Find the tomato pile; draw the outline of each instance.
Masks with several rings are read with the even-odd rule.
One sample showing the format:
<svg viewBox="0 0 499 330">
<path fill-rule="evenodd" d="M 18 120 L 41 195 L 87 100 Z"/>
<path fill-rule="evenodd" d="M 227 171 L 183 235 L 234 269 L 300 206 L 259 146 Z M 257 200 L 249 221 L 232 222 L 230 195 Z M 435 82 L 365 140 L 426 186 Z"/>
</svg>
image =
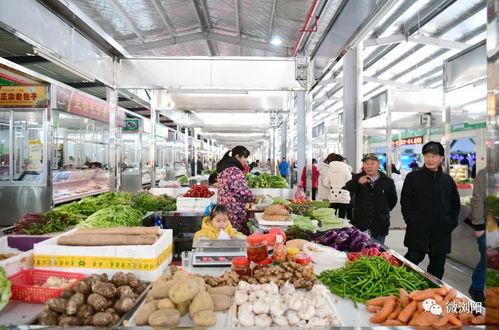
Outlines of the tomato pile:
<svg viewBox="0 0 499 330">
<path fill-rule="evenodd" d="M 188 197 L 205 198 L 209 198 L 213 196 L 215 192 L 210 191 L 207 186 L 201 185 L 194 185 L 193 187 L 186 192 L 183 196 L 184 197 Z"/>
<path fill-rule="evenodd" d="M 380 249 L 374 248 L 370 248 L 368 249 L 364 249 L 363 251 L 359 252 L 353 252 L 348 254 L 348 260 L 350 261 L 354 261 L 358 259 L 363 255 L 368 257 L 373 256 L 380 256 L 389 261 L 392 265 L 397 266 L 401 265 L 401 262 L 393 256 L 388 251 L 382 252 L 378 250 Z"/>
</svg>

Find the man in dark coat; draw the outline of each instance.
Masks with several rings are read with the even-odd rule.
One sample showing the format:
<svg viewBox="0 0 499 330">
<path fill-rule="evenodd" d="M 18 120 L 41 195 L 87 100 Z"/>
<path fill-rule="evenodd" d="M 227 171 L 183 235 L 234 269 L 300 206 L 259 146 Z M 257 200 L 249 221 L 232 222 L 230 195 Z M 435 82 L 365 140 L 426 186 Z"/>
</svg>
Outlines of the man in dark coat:
<svg viewBox="0 0 499 330">
<path fill-rule="evenodd" d="M 401 195 L 401 201 L 402 213 L 407 226 L 404 245 L 409 248 L 405 258 L 417 265 L 424 259 L 425 255 L 429 255 L 430 262 L 427 271 L 440 279 L 443 278 L 446 255 L 451 252 L 451 234 L 457 225 L 460 208 L 460 198 L 455 182 L 447 173 L 442 172 L 441 164 L 444 159 L 444 148 L 440 143 L 431 141 L 423 146 L 424 166 L 416 171 L 408 173 L 405 179 Z"/>
<path fill-rule="evenodd" d="M 394 181 L 379 170 L 380 164 L 378 157 L 374 154 L 368 154 L 362 159 L 363 165 L 363 171 L 357 174 L 353 175 L 352 179 L 346 183 L 346 189 L 353 193 L 355 200 L 352 224 L 362 231 L 369 230 L 373 239 L 377 240 L 379 243 L 384 244 L 386 236 L 388 235 L 390 223 L 390 212 L 397 203 L 397 195 Z"/>
</svg>

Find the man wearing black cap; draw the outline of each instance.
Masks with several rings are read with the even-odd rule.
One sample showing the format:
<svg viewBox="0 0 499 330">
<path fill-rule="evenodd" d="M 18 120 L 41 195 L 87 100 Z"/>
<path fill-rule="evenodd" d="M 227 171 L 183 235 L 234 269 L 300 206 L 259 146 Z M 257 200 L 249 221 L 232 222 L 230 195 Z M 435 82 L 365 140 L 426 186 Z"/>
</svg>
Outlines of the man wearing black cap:
<svg viewBox="0 0 499 330">
<path fill-rule="evenodd" d="M 353 175 L 352 179 L 346 183 L 346 189 L 355 194 L 354 214 L 352 224 L 362 231 L 369 230 L 373 239 L 377 240 L 379 243 L 384 244 L 386 236 L 388 235 L 390 223 L 390 212 L 397 203 L 397 195 L 394 181 L 379 170 L 380 166 L 380 162 L 378 158 L 375 154 L 366 154 L 362 160 L 363 164 L 363 171 L 357 174 Z"/>
<path fill-rule="evenodd" d="M 444 149 L 441 143 L 431 141 L 423 146 L 424 167 L 406 175 L 401 195 L 402 214 L 407 225 L 407 229 L 404 241 L 404 245 L 409 248 L 405 258 L 417 265 L 424 259 L 425 255 L 429 255 L 430 262 L 427 271 L 440 279 L 443 278 L 446 255 L 451 252 L 451 234 L 457 225 L 460 206 L 460 200 L 456 184 L 450 176 L 442 171 L 441 163 L 444 159 Z"/>
</svg>

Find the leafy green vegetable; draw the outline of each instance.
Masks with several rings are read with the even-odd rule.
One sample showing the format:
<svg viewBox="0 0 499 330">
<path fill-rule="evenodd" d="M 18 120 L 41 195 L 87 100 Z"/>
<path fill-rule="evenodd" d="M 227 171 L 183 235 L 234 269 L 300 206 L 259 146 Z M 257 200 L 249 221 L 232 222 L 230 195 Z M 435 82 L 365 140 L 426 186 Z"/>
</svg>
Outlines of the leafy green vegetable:
<svg viewBox="0 0 499 330">
<path fill-rule="evenodd" d="M 126 192 L 107 192 L 95 197 L 92 196 L 86 197 L 77 202 L 68 203 L 53 209 L 56 211 L 71 213 L 71 214 L 84 216 L 85 218 L 91 215 L 97 211 L 105 207 L 112 205 L 126 204 L 130 204 L 132 197 L 130 193 Z"/>
<path fill-rule="evenodd" d="M 204 170 L 200 173 L 203 175 L 210 175 L 216 173 L 216 169 L 212 169 L 214 170 Z"/>
<path fill-rule="evenodd" d="M 132 207 L 144 213 L 151 211 L 172 211 L 176 209 L 176 203 L 175 199 L 172 199 L 166 195 L 162 196 L 155 196 L 147 192 L 140 192 L 135 194 L 132 198 Z"/>
<path fill-rule="evenodd" d="M 355 304 L 359 302 L 365 303 L 367 300 L 378 297 L 392 295 L 399 296 L 399 289 L 403 288 L 410 292 L 417 290 L 423 290 L 428 288 L 437 286 L 418 273 L 408 270 L 404 267 L 394 266 L 387 260 L 380 256 L 374 256 L 370 257 L 362 256 L 353 262 L 349 262 L 342 268 L 334 270 L 327 270 L 321 273 L 318 277 L 324 285 L 328 287 L 331 292 L 339 296 L 353 300 Z"/>
<path fill-rule="evenodd" d="M 272 198 L 273 200 L 273 204 L 277 204 L 290 205 L 291 203 L 290 201 L 284 198 L 280 197 L 274 197 Z"/>
<path fill-rule="evenodd" d="M 189 178 L 187 176 L 183 176 L 181 177 L 177 180 L 181 183 L 187 183 L 189 182 Z"/>
<path fill-rule="evenodd" d="M 246 178 L 248 182 L 248 186 L 251 188 L 287 188 L 289 187 L 286 180 L 280 176 L 271 176 L 265 173 L 258 176 L 255 176 L 251 174 L 246 174 Z"/>
<path fill-rule="evenodd" d="M 285 232 L 287 241 L 288 240 L 298 239 L 302 239 L 310 241 L 314 241 L 321 234 L 317 233 L 312 232 L 314 231 L 303 229 L 295 225 L 288 227 Z"/>
<path fill-rule="evenodd" d="M 499 287 L 499 271 L 491 268 L 487 268 L 486 271 L 486 286 L 489 287 Z"/>
<path fill-rule="evenodd" d="M 312 224 L 312 220 L 308 217 L 300 216 L 302 217 L 295 217 L 293 220 L 293 225 L 301 229 L 306 230 L 313 231 L 317 229 L 315 225 Z"/>
<path fill-rule="evenodd" d="M 40 218 L 44 221 L 39 223 L 32 222 L 28 227 L 21 230 L 22 233 L 30 235 L 42 235 L 46 233 L 58 232 L 65 231 L 68 227 L 76 225 L 85 218 L 78 214 L 73 214 L 66 212 L 51 210 L 40 215 Z"/>
<path fill-rule="evenodd" d="M 328 208 L 330 206 L 330 202 L 326 201 L 313 201 L 309 204 L 311 205 L 315 208 L 317 209 L 322 208 Z"/>
<path fill-rule="evenodd" d="M 143 213 L 135 209 L 128 205 L 113 205 L 102 209 L 96 212 L 90 216 L 84 221 L 80 222 L 76 227 L 85 228 L 92 228 L 115 227 L 121 227 L 142 226 L 142 221 Z"/>
<path fill-rule="evenodd" d="M 7 278 L 5 271 L 2 266 L 1 268 L 0 266 L 0 310 L 2 310 L 7 304 L 12 294 L 11 289 L 11 283 Z"/>
</svg>

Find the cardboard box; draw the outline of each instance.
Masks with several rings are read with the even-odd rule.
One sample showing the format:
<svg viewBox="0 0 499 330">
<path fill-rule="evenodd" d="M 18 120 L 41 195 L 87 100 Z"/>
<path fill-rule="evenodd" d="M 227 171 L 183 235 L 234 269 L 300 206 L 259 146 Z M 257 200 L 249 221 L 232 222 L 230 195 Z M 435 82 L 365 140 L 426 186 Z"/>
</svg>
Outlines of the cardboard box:
<svg viewBox="0 0 499 330">
<path fill-rule="evenodd" d="M 216 203 L 217 201 L 216 197 L 212 196 L 211 198 L 206 198 L 184 197 L 178 197 L 176 203 L 177 207 L 177 211 L 204 212 L 206 208 L 212 203 Z"/>
<path fill-rule="evenodd" d="M 35 244 L 33 252 L 34 256 L 34 268 L 38 269 L 53 270 L 88 274 L 97 273 L 105 273 L 110 276 L 119 271 L 132 273 L 142 280 L 147 281 L 153 281 L 166 270 L 172 259 L 173 241 L 172 237 L 173 233 L 171 229 L 161 230 L 161 235 L 153 245 L 113 246 L 63 246 L 57 245 L 58 236 L 43 242 Z M 62 235 L 73 234 L 77 229 L 74 229 Z"/>
</svg>

